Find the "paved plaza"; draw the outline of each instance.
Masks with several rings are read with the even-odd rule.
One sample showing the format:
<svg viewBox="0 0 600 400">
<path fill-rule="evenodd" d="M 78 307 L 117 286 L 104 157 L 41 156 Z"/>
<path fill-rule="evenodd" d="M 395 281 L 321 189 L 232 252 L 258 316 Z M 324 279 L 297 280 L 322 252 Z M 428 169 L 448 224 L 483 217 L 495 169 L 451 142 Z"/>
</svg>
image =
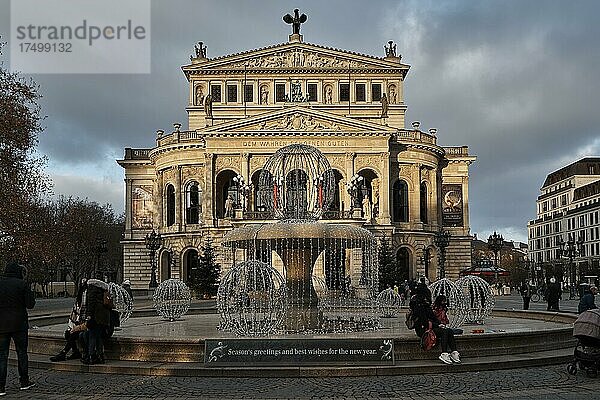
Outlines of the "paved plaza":
<svg viewBox="0 0 600 400">
<path fill-rule="evenodd" d="M 592 379 L 580 373 L 575 376 L 568 375 L 564 365 L 544 367 L 480 372 L 476 373 L 452 373 L 452 367 L 444 374 L 413 376 L 322 378 L 186 378 L 91 374 L 80 374 L 57 371 L 32 370 L 31 376 L 38 384 L 28 392 L 18 392 L 16 367 L 10 367 L 7 399 L 62 399 L 66 400 L 95 399 L 159 399 L 176 398 L 180 400 L 189 399 L 349 399 L 494 399 L 499 398 L 522 399 L 596 399 L 600 390 L 600 378 Z"/>
<path fill-rule="evenodd" d="M 479 372 L 452 372 L 452 366 L 443 374 L 330 378 L 221 378 L 167 377 L 79 373 L 31 369 L 31 376 L 38 384 L 32 391 L 22 392 L 18 391 L 16 366 L 10 366 L 6 399 L 163 399 L 168 398 L 189 399 L 276 399 L 285 398 L 308 399 L 393 399 L 397 398 L 416 399 L 426 398 L 447 399 L 507 398 L 516 399 L 595 399 L 600 391 L 600 378 L 592 379 L 580 371 L 576 376 L 568 375 L 565 364 L 550 366 Z M 39 299 L 35 314 L 56 314 L 65 311 L 72 299 L 50 300 Z M 522 302 L 519 295 L 496 297 L 496 309 L 522 309 Z M 561 302 L 562 309 L 567 312 L 574 312 L 578 300 L 566 300 Z M 531 310 L 545 310 L 545 302 L 531 303 Z M 138 307 L 150 307 L 150 301 L 146 298 L 137 302 Z M 211 306 L 204 302 L 197 306 Z"/>
</svg>

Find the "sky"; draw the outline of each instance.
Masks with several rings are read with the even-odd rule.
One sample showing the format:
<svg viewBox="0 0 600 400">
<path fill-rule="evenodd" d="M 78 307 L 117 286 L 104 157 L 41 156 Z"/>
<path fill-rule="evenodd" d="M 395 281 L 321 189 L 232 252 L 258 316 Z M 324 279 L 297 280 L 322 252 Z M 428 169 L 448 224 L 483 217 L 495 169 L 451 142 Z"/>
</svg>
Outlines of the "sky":
<svg viewBox="0 0 600 400">
<path fill-rule="evenodd" d="M 323 1 L 153 0 L 151 10 L 151 74 L 32 74 L 41 88 L 45 130 L 40 139 L 39 152 L 49 157 L 46 171 L 54 181 L 54 193 L 77 196 L 112 205 L 118 213 L 124 210 L 124 173 L 115 160 L 123 157 L 125 147 L 152 147 L 157 128 L 170 132 L 174 121 L 186 124 L 188 86 L 180 67 L 188 62 L 195 43 L 202 40 L 207 46 L 209 58 L 286 42 L 291 28 L 280 19 L 296 7 L 309 16 L 301 31 L 307 42 L 384 57 L 383 44 L 394 39 L 403 62 L 412 66 L 405 82 L 406 122 L 421 121 L 421 129 L 438 128 L 438 144 L 445 146 L 466 145 L 478 159 L 470 168 L 469 197 L 471 232 L 484 239 L 494 230 L 503 234 L 505 239 L 526 242 L 526 221 L 535 218 L 535 200 L 547 174 L 582 157 L 600 155 L 600 80 L 597 76 L 600 63 L 600 24 L 595 20 L 600 13 L 599 1 L 429 1 L 425 0 L 365 1 L 333 0 Z M 0 35 L 5 42 L 10 35 L 10 1 L 0 0 Z M 6 50 L 0 60 L 11 65 Z"/>
</svg>

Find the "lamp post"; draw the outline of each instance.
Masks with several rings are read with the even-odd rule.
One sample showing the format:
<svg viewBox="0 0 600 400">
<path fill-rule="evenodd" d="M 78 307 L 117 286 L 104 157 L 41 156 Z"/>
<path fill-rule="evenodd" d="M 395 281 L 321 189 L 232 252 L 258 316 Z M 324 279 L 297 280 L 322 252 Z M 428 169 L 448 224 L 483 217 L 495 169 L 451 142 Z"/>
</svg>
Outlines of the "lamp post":
<svg viewBox="0 0 600 400">
<path fill-rule="evenodd" d="M 149 288 L 152 289 L 156 288 L 158 285 L 156 275 L 156 265 L 155 254 L 157 250 L 161 247 L 162 243 L 162 236 L 153 229 L 151 233 L 147 234 L 145 238 L 145 242 L 146 248 L 150 251 L 151 263 L 151 279 L 149 284 Z"/>
<path fill-rule="evenodd" d="M 429 268 L 431 257 L 429 250 L 427 248 L 423 247 L 421 256 L 418 259 L 419 264 L 423 266 L 424 270 L 424 274 L 427 279 L 429 279 Z"/>
<path fill-rule="evenodd" d="M 573 264 L 573 258 L 582 254 L 583 252 L 584 238 L 579 236 L 576 242 L 573 236 L 569 236 L 568 240 L 565 243 L 561 236 L 561 239 L 557 244 L 559 248 L 558 251 L 561 256 L 568 257 L 569 261 L 570 289 L 570 299 L 573 299 L 575 296 L 575 291 L 576 271 Z"/>
<path fill-rule="evenodd" d="M 494 262 L 495 270 L 495 282 L 498 282 L 498 256 L 504 244 L 504 240 L 502 235 L 494 231 L 494 233 L 488 237 L 488 248 L 494 253 L 494 257 L 495 263 Z"/>
<path fill-rule="evenodd" d="M 435 246 L 440 250 L 439 261 L 439 278 L 441 279 L 445 278 L 445 271 L 446 249 L 449 245 L 451 233 L 446 230 L 441 229 L 435 233 L 434 242 Z"/>
<path fill-rule="evenodd" d="M 97 279 L 101 279 L 100 275 L 99 277 L 100 271 L 100 267 L 101 255 L 102 253 L 106 253 L 108 251 L 107 246 L 107 240 L 98 237 L 96 240 L 96 244 L 94 249 L 97 255 L 96 265 L 95 268 L 94 272 L 93 277 Z"/>
</svg>

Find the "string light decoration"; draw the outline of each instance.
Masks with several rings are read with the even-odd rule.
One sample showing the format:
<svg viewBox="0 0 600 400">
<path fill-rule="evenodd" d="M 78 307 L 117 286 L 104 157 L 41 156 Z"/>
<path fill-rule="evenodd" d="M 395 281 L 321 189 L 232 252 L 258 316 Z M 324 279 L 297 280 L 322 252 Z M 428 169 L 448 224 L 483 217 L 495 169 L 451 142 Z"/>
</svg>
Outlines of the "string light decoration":
<svg viewBox="0 0 600 400">
<path fill-rule="evenodd" d="M 153 297 L 154 308 L 160 316 L 172 322 L 178 319 L 185 314 L 186 314 L 190 307 L 191 303 L 191 291 L 183 282 L 177 279 L 169 279 L 164 281 L 155 289 Z"/>
<path fill-rule="evenodd" d="M 218 310 L 221 316 L 221 322 L 219 329 L 233 332 L 241 336 L 264 336 L 275 332 L 280 328 L 286 307 L 286 288 L 284 280 L 279 272 L 266 263 L 256 260 L 249 260 L 237 264 L 227 272 L 221 281 L 217 295 L 217 302 Z"/>
<path fill-rule="evenodd" d="M 280 331 L 287 333 L 309 333 L 352 332 L 378 329 L 379 323 L 379 311 L 377 307 L 378 269 L 376 241 L 373 235 L 366 229 L 348 224 L 324 223 L 318 221 L 329 208 L 339 185 L 327 158 L 315 147 L 299 144 L 292 144 L 278 150 L 265 164 L 259 175 L 257 199 L 257 206 L 278 221 L 273 223 L 251 224 L 237 228 L 226 234 L 221 242 L 223 246 L 230 249 L 230 258 L 239 261 L 259 260 L 276 269 L 283 277 L 286 289 L 287 303 Z M 237 330 L 241 334 L 249 330 L 232 327 L 233 321 L 226 316 L 219 328 Z M 253 317 L 259 320 L 264 317 L 260 316 Z"/>
<path fill-rule="evenodd" d="M 133 300 L 129 294 L 121 285 L 112 282 L 108 283 L 109 288 L 109 292 L 114 304 L 114 308 L 120 315 L 120 323 L 122 324 L 126 322 L 129 318 L 133 310 Z"/>
<path fill-rule="evenodd" d="M 381 317 L 390 318 L 396 317 L 399 313 L 401 305 L 401 296 L 397 293 L 391 288 L 387 288 L 380 292 L 377 297 L 377 302 Z"/>
<path fill-rule="evenodd" d="M 462 290 L 453 282 L 447 278 L 443 278 L 432 283 L 429 287 L 432 294 L 432 300 L 435 301 L 436 297 L 440 295 L 446 296 L 448 303 L 448 309 L 447 313 L 449 321 L 449 327 L 456 328 L 464 324 L 468 313 L 467 304 Z"/>
<path fill-rule="evenodd" d="M 456 285 L 463 294 L 465 299 L 467 314 L 465 321 L 469 323 L 484 324 L 486 319 L 488 318 L 495 304 L 495 300 L 489 284 L 483 279 L 474 275 L 467 275 L 456 280 Z"/>
</svg>

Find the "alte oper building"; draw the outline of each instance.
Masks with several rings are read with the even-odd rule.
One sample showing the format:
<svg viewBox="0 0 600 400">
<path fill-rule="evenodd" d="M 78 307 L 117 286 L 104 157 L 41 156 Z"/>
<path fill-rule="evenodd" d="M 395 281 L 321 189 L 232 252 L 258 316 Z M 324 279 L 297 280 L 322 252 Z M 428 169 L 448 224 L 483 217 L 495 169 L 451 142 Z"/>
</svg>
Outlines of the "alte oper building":
<svg viewBox="0 0 600 400">
<path fill-rule="evenodd" d="M 203 42 L 197 44 L 190 63 L 181 67 L 189 85 L 188 128 L 175 123 L 173 132 L 157 131 L 154 146 L 141 149 L 125 148 L 125 159 L 117 161 L 125 169 L 126 223 L 124 239 L 124 277 L 130 279 L 134 289 L 147 289 L 151 278 L 150 253 L 145 244 L 145 236 L 154 229 L 161 234 L 162 242 L 156 254 L 158 282 L 172 277 L 187 280 L 206 238 L 210 237 L 218 248 L 224 235 L 234 227 L 272 220 L 268 205 L 261 204 L 257 192 L 259 174 L 267 159 L 280 148 L 293 143 L 307 144 L 316 147 L 326 156 L 334 171 L 337 188 L 332 208 L 324 211 L 320 219 L 363 226 L 379 237 L 388 237 L 404 277 L 413 279 L 425 274 L 431 281 L 438 277 L 439 250 L 434 243 L 435 233 L 443 229 L 451 232 L 450 243 L 446 250 L 446 276 L 455 279 L 461 269 L 471 266 L 471 238 L 469 234 L 468 170 L 475 157 L 469 154 L 467 146 L 443 147 L 438 145 L 437 129 L 422 130 L 418 121 L 405 128 L 406 105 L 403 88 L 410 66 L 403 63 L 392 41 L 385 46 L 384 58 L 304 42 L 297 20 L 288 42 L 230 55 L 208 58 Z M 219 252 L 224 271 L 232 265 L 225 252 Z M 352 263 L 345 260 L 347 275 L 354 275 Z"/>
</svg>

